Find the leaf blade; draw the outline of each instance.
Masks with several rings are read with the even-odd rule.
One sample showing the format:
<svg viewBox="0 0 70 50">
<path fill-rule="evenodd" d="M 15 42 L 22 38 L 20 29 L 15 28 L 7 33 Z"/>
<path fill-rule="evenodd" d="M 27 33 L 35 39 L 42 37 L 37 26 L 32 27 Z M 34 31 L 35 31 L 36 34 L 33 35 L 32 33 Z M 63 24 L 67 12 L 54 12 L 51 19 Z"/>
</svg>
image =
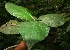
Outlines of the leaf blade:
<svg viewBox="0 0 70 50">
<path fill-rule="evenodd" d="M 43 15 L 38 18 L 38 20 L 43 20 L 41 22 L 45 23 L 46 24 L 51 27 L 57 27 L 62 25 L 67 21 L 69 21 L 64 18 L 66 17 L 65 13 L 63 14 L 51 14 Z"/>
<path fill-rule="evenodd" d="M 12 3 L 6 3 L 5 6 L 6 10 L 12 15 L 18 18 L 28 20 L 35 20 L 32 16 L 32 15 L 27 8 L 26 8 L 19 6 L 16 5 Z"/>
<path fill-rule="evenodd" d="M 47 37 L 50 29 L 46 24 L 40 22 L 32 21 L 30 22 L 25 22 L 21 23 L 19 29 L 18 27 L 20 34 L 21 34 L 23 38 L 26 43 L 26 44 L 28 47 L 29 49 L 31 47 L 36 43 L 42 40 Z"/>
</svg>

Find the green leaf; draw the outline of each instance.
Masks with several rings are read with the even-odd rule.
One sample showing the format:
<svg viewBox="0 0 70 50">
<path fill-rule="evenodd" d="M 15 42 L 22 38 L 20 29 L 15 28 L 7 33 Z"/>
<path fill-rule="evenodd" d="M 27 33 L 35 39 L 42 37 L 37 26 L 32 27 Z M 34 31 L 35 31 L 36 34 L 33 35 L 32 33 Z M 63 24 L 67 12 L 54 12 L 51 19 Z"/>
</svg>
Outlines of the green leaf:
<svg viewBox="0 0 70 50">
<path fill-rule="evenodd" d="M 1 32 L 5 34 L 19 34 L 19 32 L 16 26 L 18 23 L 18 22 L 14 20 L 11 20 L 5 24 L 1 26 L 0 31 Z"/>
<path fill-rule="evenodd" d="M 70 23 L 69 25 L 66 30 L 68 31 L 66 32 L 70 31 Z"/>
<path fill-rule="evenodd" d="M 61 14 L 51 14 L 43 15 L 38 18 L 38 20 L 43 20 L 41 22 L 45 23 L 46 24 L 51 27 L 57 27 L 63 25 L 67 20 L 68 22 L 68 17 L 66 20 L 65 16 L 66 17 L 65 13 Z"/>
<path fill-rule="evenodd" d="M 18 18 L 28 20 L 35 20 L 32 16 L 28 9 L 20 6 L 18 6 L 12 3 L 6 3 L 5 6 L 6 10 L 12 15 Z"/>
<path fill-rule="evenodd" d="M 20 24 L 19 25 L 19 29 L 18 27 L 20 34 L 21 34 L 23 38 L 26 43 L 26 44 L 28 47 L 29 48 L 30 48 L 36 43 L 43 40 L 43 39 L 47 37 L 50 29 L 47 25 L 41 22 L 33 21 L 29 22 L 23 22 Z"/>
</svg>

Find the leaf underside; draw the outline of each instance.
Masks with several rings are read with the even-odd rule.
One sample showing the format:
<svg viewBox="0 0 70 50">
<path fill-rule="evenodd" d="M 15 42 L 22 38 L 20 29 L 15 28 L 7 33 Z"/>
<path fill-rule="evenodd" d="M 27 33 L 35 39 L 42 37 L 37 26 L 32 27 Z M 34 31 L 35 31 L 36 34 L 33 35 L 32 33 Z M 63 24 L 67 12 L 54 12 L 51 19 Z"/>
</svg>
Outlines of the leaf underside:
<svg viewBox="0 0 70 50">
<path fill-rule="evenodd" d="M 0 32 L 4 33 L 5 34 L 19 34 L 19 32 L 16 26 L 18 23 L 18 22 L 14 20 L 11 20 L 5 24 L 1 26 L 3 28 L 0 28 Z"/>
<path fill-rule="evenodd" d="M 45 23 L 46 24 L 51 27 L 57 27 L 62 25 L 68 20 L 65 20 L 66 15 L 65 14 L 65 13 L 61 14 L 51 14 L 43 15 L 38 18 L 38 20 L 43 20 L 41 22 Z"/>
</svg>

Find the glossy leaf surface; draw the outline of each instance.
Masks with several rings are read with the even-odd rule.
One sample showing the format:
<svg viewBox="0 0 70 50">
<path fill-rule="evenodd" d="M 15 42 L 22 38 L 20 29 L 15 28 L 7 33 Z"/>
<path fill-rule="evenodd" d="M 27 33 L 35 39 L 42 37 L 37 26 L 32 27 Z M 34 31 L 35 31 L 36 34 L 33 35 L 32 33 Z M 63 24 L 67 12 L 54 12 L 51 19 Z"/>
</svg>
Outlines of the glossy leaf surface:
<svg viewBox="0 0 70 50">
<path fill-rule="evenodd" d="M 6 10 L 12 15 L 18 18 L 28 20 L 35 20 L 32 16 L 28 9 L 20 6 L 18 6 L 12 3 L 6 3 L 5 6 Z"/>
<path fill-rule="evenodd" d="M 29 48 L 37 42 L 41 41 L 48 36 L 48 35 L 50 28 L 45 24 L 41 22 L 33 21 L 29 22 L 25 22 L 21 23 L 18 29 L 19 29 L 19 31 L 23 38 L 26 43 L 26 44 L 28 47 Z"/>
</svg>

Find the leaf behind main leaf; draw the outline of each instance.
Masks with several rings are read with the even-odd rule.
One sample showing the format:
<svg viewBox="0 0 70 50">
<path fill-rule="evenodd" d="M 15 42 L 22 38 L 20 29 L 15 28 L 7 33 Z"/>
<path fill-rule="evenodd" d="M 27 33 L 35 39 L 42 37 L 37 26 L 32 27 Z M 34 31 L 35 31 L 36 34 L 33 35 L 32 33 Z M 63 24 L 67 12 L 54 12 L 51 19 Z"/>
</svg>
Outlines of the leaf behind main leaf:
<svg viewBox="0 0 70 50">
<path fill-rule="evenodd" d="M 1 32 L 5 34 L 19 34 L 19 32 L 16 26 L 16 25 L 20 23 L 15 20 L 10 20 L 10 21 L 0 27 L 0 32 Z"/>
<path fill-rule="evenodd" d="M 51 27 L 57 27 L 63 25 L 67 20 L 68 22 L 68 18 L 64 18 L 67 16 L 64 12 L 63 14 L 51 14 L 43 15 L 38 18 L 38 20 L 43 20 L 41 22 L 45 23 L 46 24 Z"/>
</svg>

